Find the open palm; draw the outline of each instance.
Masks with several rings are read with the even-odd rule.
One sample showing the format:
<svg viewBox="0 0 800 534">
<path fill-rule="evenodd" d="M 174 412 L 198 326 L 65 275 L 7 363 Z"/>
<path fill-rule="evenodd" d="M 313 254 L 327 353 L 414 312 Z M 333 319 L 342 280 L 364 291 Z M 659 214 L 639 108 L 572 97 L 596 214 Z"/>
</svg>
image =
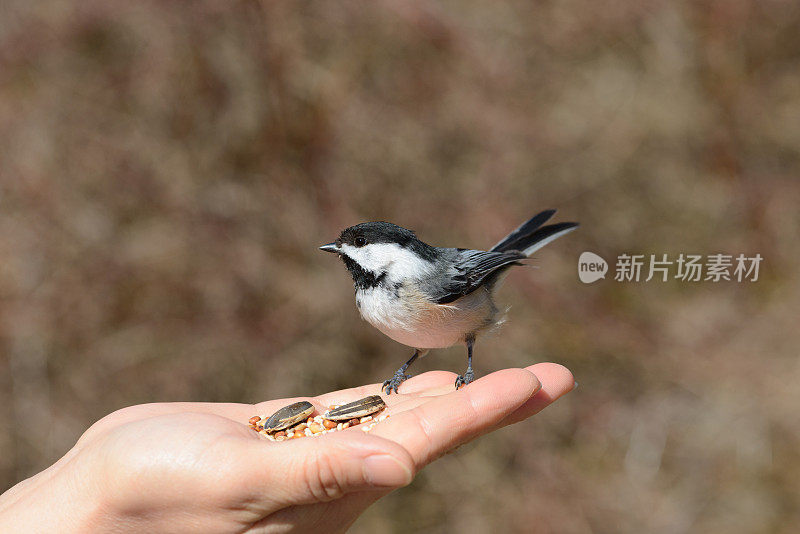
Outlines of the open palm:
<svg viewBox="0 0 800 534">
<path fill-rule="evenodd" d="M 490 374 L 457 391 L 453 389 L 454 374 L 441 371 L 425 373 L 402 384 L 400 395 L 385 396 L 389 417 L 368 433 L 353 428 L 317 437 L 277 442 L 268 441 L 245 425 L 253 414 L 268 414 L 294 401 L 309 400 L 321 411 L 330 404 L 342 404 L 380 391 L 379 383 L 313 397 L 272 400 L 257 405 L 204 403 L 170 403 L 139 405 L 114 412 L 91 427 L 59 463 L 72 462 L 79 467 L 80 481 L 99 496 L 98 524 L 128 527 L 133 531 L 186 532 L 302 532 L 320 529 L 326 532 L 344 531 L 371 504 L 392 490 L 410 483 L 415 473 L 444 453 L 478 436 L 533 415 L 574 387 L 571 373 L 560 365 L 538 364 L 525 369 L 507 369 Z"/>
</svg>

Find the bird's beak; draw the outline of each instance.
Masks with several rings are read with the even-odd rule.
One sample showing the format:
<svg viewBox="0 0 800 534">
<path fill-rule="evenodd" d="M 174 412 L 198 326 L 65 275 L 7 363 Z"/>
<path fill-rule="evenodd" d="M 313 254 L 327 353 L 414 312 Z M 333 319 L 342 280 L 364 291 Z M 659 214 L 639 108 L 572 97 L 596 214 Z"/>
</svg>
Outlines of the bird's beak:
<svg viewBox="0 0 800 534">
<path fill-rule="evenodd" d="M 327 252 L 336 253 L 340 252 L 335 242 L 332 242 L 319 247 L 320 250 Z"/>
</svg>

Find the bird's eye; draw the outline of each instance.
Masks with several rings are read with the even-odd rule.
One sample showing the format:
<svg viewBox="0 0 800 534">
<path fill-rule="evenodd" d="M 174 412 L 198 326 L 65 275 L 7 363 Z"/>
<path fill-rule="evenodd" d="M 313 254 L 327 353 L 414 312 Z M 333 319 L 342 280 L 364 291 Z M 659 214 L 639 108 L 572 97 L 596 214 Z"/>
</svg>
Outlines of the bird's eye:
<svg viewBox="0 0 800 534">
<path fill-rule="evenodd" d="M 362 236 L 360 236 L 355 238 L 354 243 L 357 247 L 362 247 L 367 244 L 366 243 L 366 239 Z"/>
</svg>

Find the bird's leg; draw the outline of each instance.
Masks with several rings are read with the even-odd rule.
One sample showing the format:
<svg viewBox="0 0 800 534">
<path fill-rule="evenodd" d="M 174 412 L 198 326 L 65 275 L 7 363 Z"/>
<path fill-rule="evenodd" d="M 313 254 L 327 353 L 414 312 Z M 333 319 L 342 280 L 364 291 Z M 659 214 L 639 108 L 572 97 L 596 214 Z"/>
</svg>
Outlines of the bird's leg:
<svg viewBox="0 0 800 534">
<path fill-rule="evenodd" d="M 386 394 L 391 394 L 392 391 L 399 394 L 398 389 L 399 385 L 412 376 L 404 373 L 410 365 L 424 352 L 419 349 L 415 349 L 415 351 L 411 358 L 394 373 L 393 377 L 383 383 L 382 390 L 385 390 Z"/>
<path fill-rule="evenodd" d="M 474 336 L 469 336 L 466 340 L 467 347 L 468 353 L 468 364 L 467 369 L 464 375 L 460 375 L 456 378 L 455 385 L 456 389 L 463 385 L 466 385 L 470 383 L 475 379 L 472 367 L 473 344 L 475 339 Z"/>
</svg>

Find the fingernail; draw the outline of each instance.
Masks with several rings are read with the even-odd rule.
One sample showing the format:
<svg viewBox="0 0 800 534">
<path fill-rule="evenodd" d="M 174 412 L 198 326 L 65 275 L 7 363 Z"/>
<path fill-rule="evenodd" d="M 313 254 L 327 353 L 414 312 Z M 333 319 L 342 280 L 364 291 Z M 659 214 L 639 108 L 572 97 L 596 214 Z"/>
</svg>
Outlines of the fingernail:
<svg viewBox="0 0 800 534">
<path fill-rule="evenodd" d="M 378 454 L 367 457 L 364 461 L 363 469 L 365 478 L 370 485 L 384 487 L 399 487 L 404 486 L 410 483 L 412 478 L 410 470 L 398 460 L 387 454 Z"/>
</svg>

